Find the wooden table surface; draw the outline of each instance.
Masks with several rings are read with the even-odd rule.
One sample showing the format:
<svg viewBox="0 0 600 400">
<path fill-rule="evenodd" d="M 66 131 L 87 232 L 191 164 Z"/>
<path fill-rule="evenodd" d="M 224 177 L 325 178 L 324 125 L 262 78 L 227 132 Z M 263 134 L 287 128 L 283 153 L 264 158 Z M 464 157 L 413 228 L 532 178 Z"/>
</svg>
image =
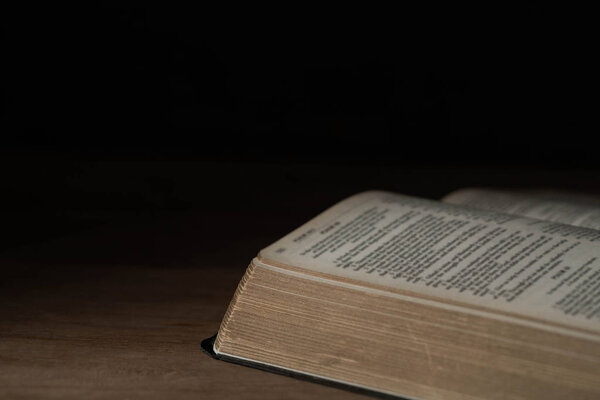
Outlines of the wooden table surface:
<svg viewBox="0 0 600 400">
<path fill-rule="evenodd" d="M 215 360 L 201 352 L 200 342 L 216 332 L 229 301 L 251 255 L 249 246 L 257 246 L 262 239 L 233 242 L 212 252 L 201 246 L 195 256 L 161 258 L 160 253 L 144 246 L 160 248 L 163 244 L 172 255 L 194 246 L 178 238 L 194 236 L 180 226 L 193 226 L 201 221 L 186 219 L 146 226 L 110 228 L 81 235 L 56 239 L 44 244 L 26 247 L 2 257 L 0 287 L 0 398 L 176 398 L 212 399 L 233 398 L 255 399 L 276 398 L 360 398 L 358 394 Z M 146 249 L 150 254 L 130 255 Z M 146 244 L 141 248 L 131 237 Z"/>
</svg>

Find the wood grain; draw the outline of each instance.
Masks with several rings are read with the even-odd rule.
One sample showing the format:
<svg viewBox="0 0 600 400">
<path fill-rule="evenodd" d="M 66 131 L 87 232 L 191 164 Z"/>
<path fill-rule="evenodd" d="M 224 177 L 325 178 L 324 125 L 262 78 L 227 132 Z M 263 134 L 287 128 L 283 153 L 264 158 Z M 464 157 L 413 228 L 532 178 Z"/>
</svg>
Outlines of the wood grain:
<svg viewBox="0 0 600 400">
<path fill-rule="evenodd" d="M 358 394 L 214 360 L 201 352 L 200 342 L 217 331 L 226 308 L 246 265 L 204 264 L 199 260 L 195 264 L 160 266 L 57 263 L 52 264 L 15 257 L 1 260 L 3 278 L 0 282 L 0 398 L 145 398 L 220 398 L 266 399 L 361 398 Z M 23 254 L 36 251 L 27 249 Z"/>
</svg>

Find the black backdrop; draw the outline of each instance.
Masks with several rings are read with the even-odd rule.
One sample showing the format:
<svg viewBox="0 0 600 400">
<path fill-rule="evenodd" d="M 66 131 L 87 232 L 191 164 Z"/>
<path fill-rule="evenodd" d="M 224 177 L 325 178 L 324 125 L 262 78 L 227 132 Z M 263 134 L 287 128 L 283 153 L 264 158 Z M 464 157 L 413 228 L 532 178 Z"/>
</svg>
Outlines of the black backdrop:
<svg viewBox="0 0 600 400">
<path fill-rule="evenodd" d="M 277 233 L 282 233 L 344 195 L 374 187 L 434 198 L 463 185 L 481 185 L 511 187 L 551 186 L 596 192 L 599 160 L 596 143 L 596 69 L 589 10 L 532 5 L 480 8 L 369 9 L 288 7 L 239 9 L 232 5 L 227 8 L 100 8 L 6 10 L 2 16 L 3 65 L 2 156 L 4 247 L 11 248 L 105 224 L 190 212 L 231 214 L 242 197 L 248 199 L 247 215 L 278 206 L 288 218 Z"/>
</svg>

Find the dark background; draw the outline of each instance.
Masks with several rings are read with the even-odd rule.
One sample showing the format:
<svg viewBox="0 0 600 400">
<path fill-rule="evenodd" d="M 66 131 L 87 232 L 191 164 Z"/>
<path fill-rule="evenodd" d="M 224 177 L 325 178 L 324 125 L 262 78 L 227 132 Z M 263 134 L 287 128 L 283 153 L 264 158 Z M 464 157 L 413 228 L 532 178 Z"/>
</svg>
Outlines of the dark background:
<svg viewBox="0 0 600 400">
<path fill-rule="evenodd" d="M 434 199 L 463 186 L 550 187 L 597 193 L 600 162 L 596 143 L 597 67 L 588 10 L 529 5 L 515 7 L 398 9 L 296 8 L 239 9 L 233 6 L 223 9 L 126 8 L 5 10 L 2 14 L 2 147 L 0 151 L 3 251 L 11 253 L 33 243 L 50 243 L 104 229 L 114 240 L 100 248 L 63 249 L 62 257 L 87 257 L 102 263 L 142 258 L 164 264 L 187 254 L 228 254 L 232 246 L 241 246 L 239 262 L 341 198 L 365 189 L 385 189 Z"/>
</svg>

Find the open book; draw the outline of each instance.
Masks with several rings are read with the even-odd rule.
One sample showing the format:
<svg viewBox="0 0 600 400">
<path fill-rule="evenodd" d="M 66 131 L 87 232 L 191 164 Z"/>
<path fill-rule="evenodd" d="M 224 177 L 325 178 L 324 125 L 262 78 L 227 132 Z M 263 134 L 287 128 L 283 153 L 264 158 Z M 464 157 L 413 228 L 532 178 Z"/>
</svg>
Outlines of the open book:
<svg viewBox="0 0 600 400">
<path fill-rule="evenodd" d="M 361 193 L 344 200 L 263 250 L 252 260 L 235 293 L 218 332 L 208 349 L 216 358 L 344 385 L 371 393 L 419 399 L 600 399 L 600 208 L 587 198 L 572 201 L 550 194 L 523 195 L 465 188 L 436 201 L 377 191 Z"/>
</svg>

